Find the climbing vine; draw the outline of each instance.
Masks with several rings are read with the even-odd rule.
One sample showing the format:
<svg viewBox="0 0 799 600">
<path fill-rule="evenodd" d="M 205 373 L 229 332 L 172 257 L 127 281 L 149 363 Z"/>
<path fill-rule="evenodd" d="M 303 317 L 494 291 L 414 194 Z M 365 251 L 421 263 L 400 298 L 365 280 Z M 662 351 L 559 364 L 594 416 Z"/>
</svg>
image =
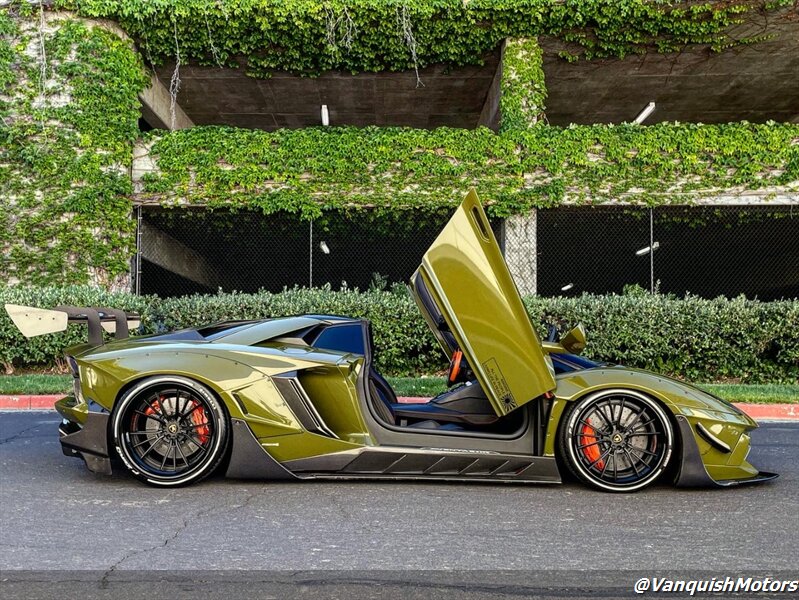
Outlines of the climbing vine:
<svg viewBox="0 0 799 600">
<path fill-rule="evenodd" d="M 536 124 L 543 118 L 547 93 L 542 62 L 542 52 L 537 40 L 520 38 L 507 40 L 503 54 L 500 104 L 501 130 L 526 129 Z"/>
<path fill-rule="evenodd" d="M 102 285 L 113 285 L 126 276 L 133 247 L 129 172 L 139 113 L 137 94 L 147 82 L 140 62 L 131 45 L 112 32 L 74 20 L 59 20 L 49 12 L 21 5 L 13 11 L 0 11 L 0 281 L 83 283 L 90 280 Z"/>
<path fill-rule="evenodd" d="M 652 0 L 207 0 L 55 0 L 54 6 L 75 9 L 83 16 L 115 19 L 155 62 L 171 61 L 175 54 L 175 27 L 182 57 L 203 64 L 237 66 L 242 57 L 249 73 L 261 77 L 278 70 L 313 75 L 333 69 L 354 72 L 416 69 L 439 62 L 454 65 L 477 64 L 505 38 L 525 38 L 543 34 L 556 36 L 568 44 L 563 56 L 573 60 L 580 58 L 621 57 L 632 53 L 677 51 L 688 44 L 703 44 L 717 52 L 734 45 L 759 41 L 758 37 L 732 39 L 727 30 L 752 11 L 777 11 L 791 5 L 794 0 L 677 0 L 670 2 Z"/>
<path fill-rule="evenodd" d="M 563 203 L 596 203 L 622 201 L 643 205 L 688 204 L 704 197 L 744 190 L 799 190 L 799 125 L 734 123 L 720 125 L 662 124 L 645 127 L 633 125 L 611 126 L 536 127 L 497 134 L 486 128 L 420 130 L 405 128 L 311 128 L 270 132 L 210 126 L 165 133 L 151 133 L 146 140 L 157 170 L 143 179 L 139 200 L 164 204 L 188 203 L 215 206 L 259 208 L 266 213 L 284 210 L 315 219 L 325 211 L 371 207 L 377 214 L 406 209 L 439 209 L 457 204 L 468 187 L 475 186 L 490 204 L 490 213 L 499 217 Z"/>
<path fill-rule="evenodd" d="M 404 209 L 441 210 L 455 205 L 469 187 L 477 187 L 495 217 L 507 216 L 539 206 L 624 200 L 638 205 L 685 204 L 720 192 L 799 190 L 799 125 L 764 124 L 619 126 L 528 127 L 540 118 L 546 93 L 541 84 L 540 51 L 532 38 L 509 42 L 504 59 L 503 130 L 498 134 L 487 129 L 319 128 L 270 132 L 213 127 L 149 134 L 144 138 L 157 168 L 133 188 L 129 172 L 139 113 L 137 94 L 149 81 L 131 43 L 99 25 L 68 18 L 24 1 L 0 12 L 0 281 L 36 283 L 93 283 L 112 286 L 124 281 L 133 249 L 131 195 L 144 202 L 256 208 L 266 213 L 284 211 L 315 219 L 331 210 L 359 211 L 369 206 L 374 217 Z M 260 76 L 277 69 L 313 74 L 333 67 L 352 71 L 421 68 L 431 63 L 474 64 L 503 37 L 547 32 L 569 40 L 582 30 L 578 54 L 585 58 L 673 48 L 685 43 L 723 44 L 725 28 L 747 11 L 764 8 L 763 2 L 665 3 L 640 0 L 499 0 L 378 1 L 240 0 L 215 1 L 59 0 L 49 5 L 77 8 L 83 15 L 114 18 L 136 39 L 148 60 L 230 65 L 244 57 L 249 72 Z"/>
</svg>

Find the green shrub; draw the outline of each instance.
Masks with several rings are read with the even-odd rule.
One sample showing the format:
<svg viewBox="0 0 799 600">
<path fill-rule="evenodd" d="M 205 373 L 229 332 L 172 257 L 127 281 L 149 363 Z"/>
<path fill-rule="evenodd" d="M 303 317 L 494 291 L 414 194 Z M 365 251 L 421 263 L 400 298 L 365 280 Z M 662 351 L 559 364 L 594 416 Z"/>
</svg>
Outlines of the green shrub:
<svg viewBox="0 0 799 600">
<path fill-rule="evenodd" d="M 562 323 L 567 326 L 580 322 L 584 324 L 588 337 L 586 355 L 594 359 L 628 365 L 698 381 L 737 379 L 747 382 L 797 382 L 799 378 L 799 301 L 761 302 L 740 297 L 730 300 L 721 297 L 711 300 L 690 296 L 683 298 L 645 293 L 599 296 L 587 295 L 571 298 L 527 298 L 526 303 L 534 321 L 538 319 Z"/>
<path fill-rule="evenodd" d="M 633 291 L 624 295 L 585 295 L 573 298 L 526 298 L 533 321 L 555 323 L 564 330 L 581 321 L 587 329 L 589 342 L 585 354 L 594 359 L 615 362 L 699 381 L 738 379 L 744 382 L 773 382 L 794 383 L 799 381 L 799 301 L 761 302 L 743 298 L 706 300 L 696 297 L 679 298 Z M 165 299 L 149 296 L 110 293 L 83 286 L 33 288 L 0 287 L 0 301 L 46 307 L 62 304 L 109 306 L 138 311 L 142 316 L 142 333 L 196 326 L 226 319 L 261 318 L 308 313 L 338 314 L 366 318 L 373 323 L 377 366 L 389 376 L 435 372 L 446 367 L 446 361 L 413 302 L 403 287 L 368 291 L 294 288 L 280 293 L 233 293 Z M 67 346 L 85 340 L 85 331 L 71 325 L 67 332 L 24 340 L 5 313 L 0 314 L 0 359 L 8 368 L 52 363 Z"/>
</svg>

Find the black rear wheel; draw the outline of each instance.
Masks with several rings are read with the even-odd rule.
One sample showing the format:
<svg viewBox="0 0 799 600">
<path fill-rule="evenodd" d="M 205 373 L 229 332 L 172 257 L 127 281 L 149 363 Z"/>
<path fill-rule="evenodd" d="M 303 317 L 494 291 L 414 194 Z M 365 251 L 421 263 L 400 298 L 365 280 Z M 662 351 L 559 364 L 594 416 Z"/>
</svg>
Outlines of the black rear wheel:
<svg viewBox="0 0 799 600">
<path fill-rule="evenodd" d="M 674 436 L 672 424 L 661 406 L 653 399 L 637 391 L 616 389 L 600 391 L 576 402 L 565 417 L 560 434 L 560 446 L 569 468 L 576 477 L 592 486 L 605 491 L 626 492 L 638 490 L 654 483 L 662 474 L 668 465 L 672 454 Z"/>
<path fill-rule="evenodd" d="M 229 431 L 226 414 L 222 405 L 210 391 L 199 383 L 186 378 L 174 376 L 158 376 L 144 380 L 131 388 L 120 400 L 112 415 L 112 436 L 118 454 L 133 475 L 148 484 L 164 487 L 173 487 L 197 482 L 211 474 L 219 465 L 225 454 Z"/>
</svg>

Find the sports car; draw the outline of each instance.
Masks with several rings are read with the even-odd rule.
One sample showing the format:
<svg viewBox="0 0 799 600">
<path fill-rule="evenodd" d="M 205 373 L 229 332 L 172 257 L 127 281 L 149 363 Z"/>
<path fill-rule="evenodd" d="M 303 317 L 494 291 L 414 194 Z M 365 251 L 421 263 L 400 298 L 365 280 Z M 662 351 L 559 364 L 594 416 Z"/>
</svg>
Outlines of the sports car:
<svg viewBox="0 0 799 600">
<path fill-rule="evenodd" d="M 148 336 L 128 337 L 128 328 L 136 325 L 138 316 L 107 308 L 61 307 L 49 310 L 7 304 L 6 309 L 23 334 L 31 336 L 65 329 L 69 322 L 88 324 L 88 342 L 66 351 L 74 380 L 74 393 L 55 404 L 61 416 L 60 439 L 65 455 L 81 457 L 91 471 L 109 474 L 119 465 L 148 485 L 171 487 L 197 483 L 217 471 L 230 477 L 272 480 L 346 479 L 387 479 L 559 483 L 566 473 L 599 490 L 624 493 L 639 490 L 660 481 L 682 486 L 727 486 L 771 480 L 777 475 L 759 471 L 747 462 L 755 421 L 732 405 L 684 382 L 641 370 L 591 361 L 579 355 L 587 341 L 582 326 L 542 342 L 517 290 L 477 195 L 471 191 L 431 246 L 410 281 L 410 292 L 450 363 L 447 390 L 428 402 L 400 403 L 388 382 L 376 369 L 371 327 L 368 320 L 330 315 L 307 315 L 248 321 L 232 321 Z M 103 329 L 116 338 L 104 343 Z"/>
</svg>

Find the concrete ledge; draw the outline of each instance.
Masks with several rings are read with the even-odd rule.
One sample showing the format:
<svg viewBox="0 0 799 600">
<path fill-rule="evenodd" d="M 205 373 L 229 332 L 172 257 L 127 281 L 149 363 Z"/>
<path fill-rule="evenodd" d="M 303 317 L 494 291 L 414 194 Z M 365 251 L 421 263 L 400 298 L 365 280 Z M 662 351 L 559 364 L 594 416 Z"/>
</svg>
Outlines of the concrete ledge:
<svg viewBox="0 0 799 600">
<path fill-rule="evenodd" d="M 799 421 L 799 404 L 758 404 L 734 403 L 735 406 L 756 420 L 771 421 Z M 54 403 L 65 395 L 0 395 L 0 411 L 21 410 L 54 410 Z M 424 397 L 397 397 L 399 403 L 426 403 L 432 398 Z"/>
</svg>

